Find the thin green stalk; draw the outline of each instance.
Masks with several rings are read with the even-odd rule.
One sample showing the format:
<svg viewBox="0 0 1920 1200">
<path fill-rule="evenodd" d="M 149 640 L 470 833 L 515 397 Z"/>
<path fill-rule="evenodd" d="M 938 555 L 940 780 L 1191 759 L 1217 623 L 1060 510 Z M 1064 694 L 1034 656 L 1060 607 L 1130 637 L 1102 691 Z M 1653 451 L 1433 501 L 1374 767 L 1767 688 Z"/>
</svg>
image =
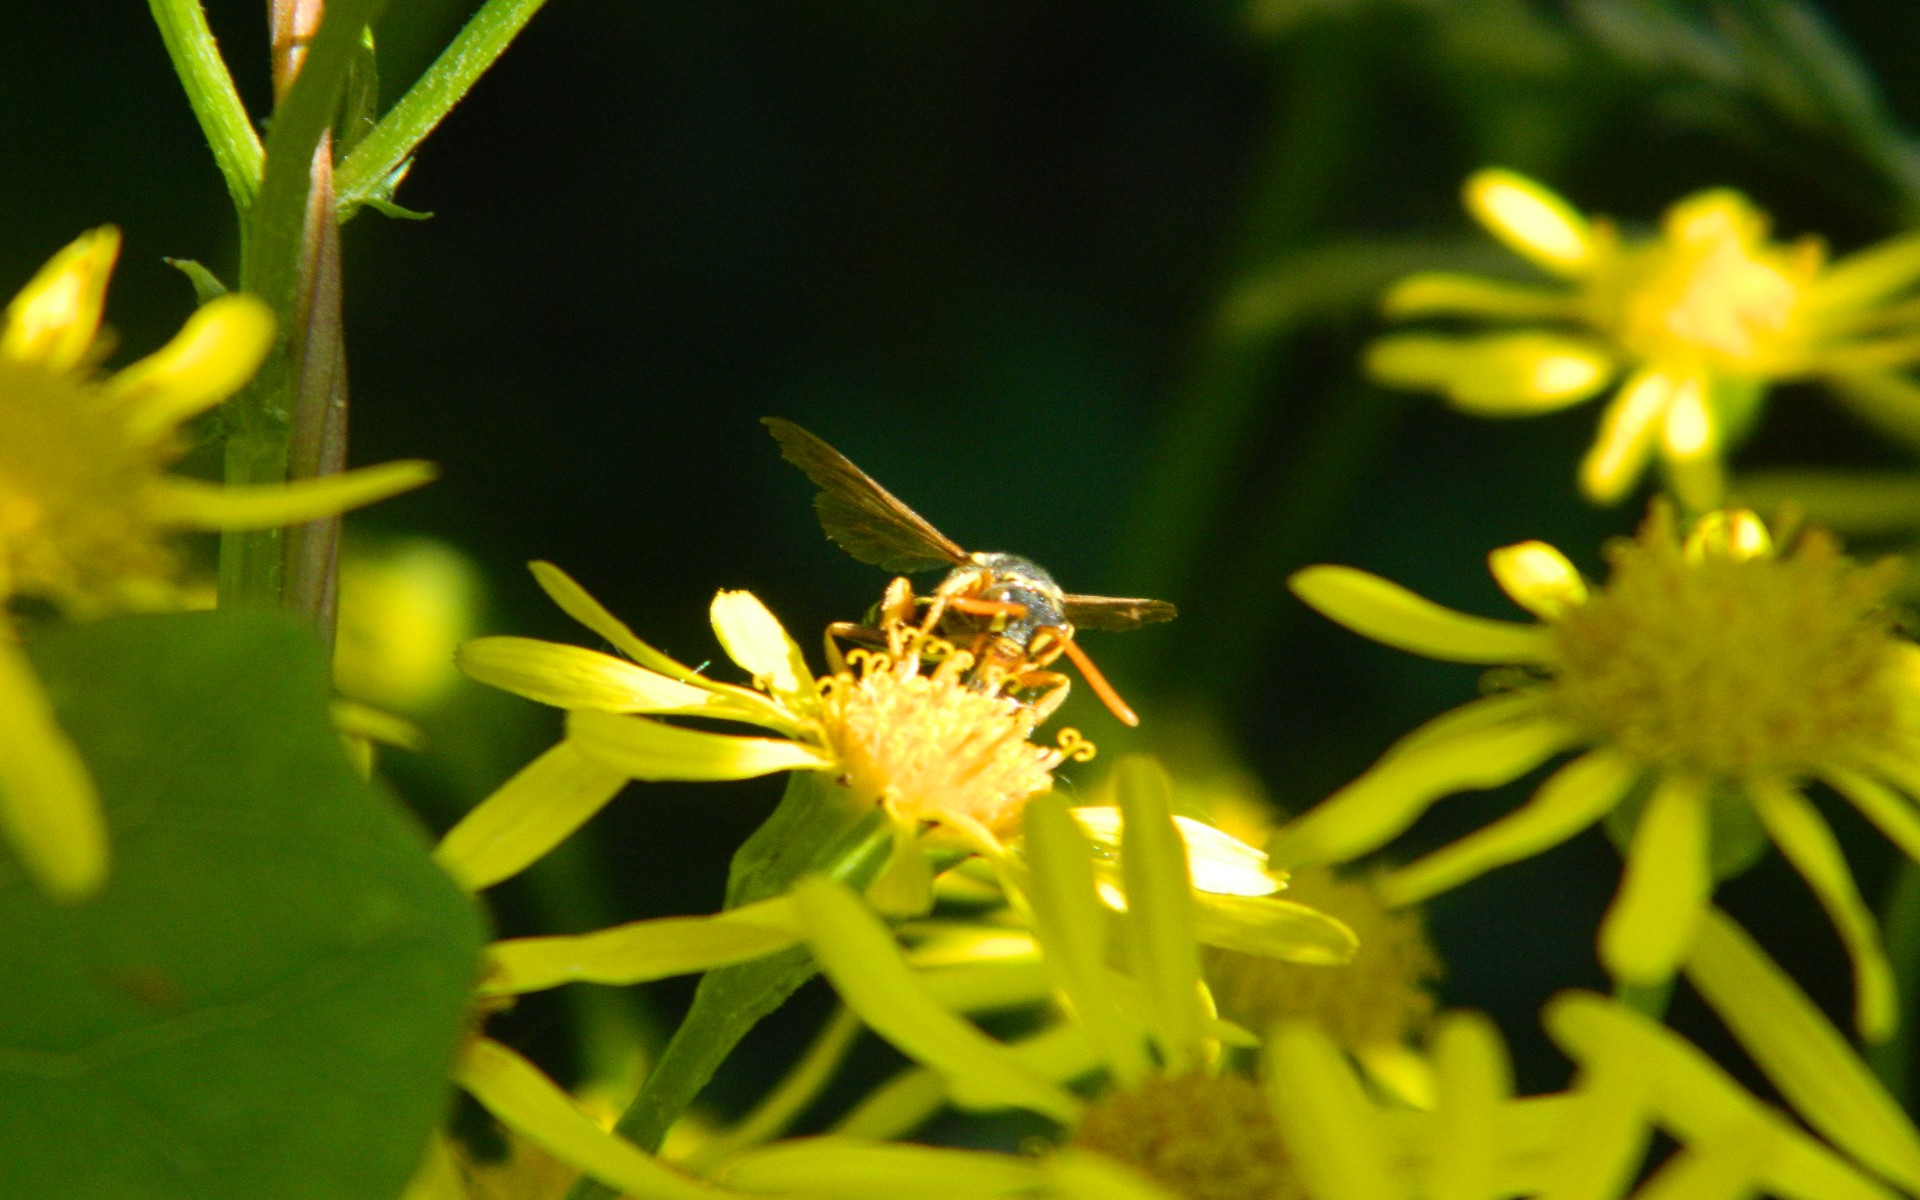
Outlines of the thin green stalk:
<svg viewBox="0 0 1920 1200">
<path fill-rule="evenodd" d="M 335 178 L 340 215 L 343 219 L 369 200 L 386 199 L 390 178 L 505 49 L 543 4 L 545 0 L 488 0 L 419 79 L 339 165 Z"/>
<path fill-rule="evenodd" d="M 796 1063 L 776 1087 L 738 1123 L 701 1148 L 688 1166 L 698 1174 L 732 1155 L 780 1136 L 805 1112 L 838 1071 L 864 1025 L 853 1012 L 841 1004 Z"/>
<path fill-rule="evenodd" d="M 264 151 L 205 18 L 199 0 L 150 0 L 150 9 L 170 57 L 219 168 L 238 214 L 246 215 L 259 189 L 264 167 Z"/>
<path fill-rule="evenodd" d="M 1906 1108 L 1912 1092 L 1913 1059 L 1915 1047 L 1915 1005 L 1920 996 L 1920 865 L 1903 855 L 1880 917 L 1887 958 L 1894 974 L 1899 1022 L 1893 1034 L 1886 1042 L 1868 1047 L 1867 1058 L 1873 1070 L 1897 1101 Z"/>
<path fill-rule="evenodd" d="M 315 204 L 329 205 L 324 159 L 315 193 L 315 161 L 331 123 L 364 28 L 377 21 L 388 0 L 335 0 L 309 43 L 299 73 L 278 103 L 265 148 L 265 167 L 260 190 L 244 221 L 240 288 L 268 302 L 280 324 L 279 338 L 253 382 L 228 404 L 227 481 L 231 483 L 279 483 L 288 477 L 296 413 L 323 409 L 332 400 L 334 383 L 328 372 L 314 370 L 306 352 L 310 348 L 321 365 L 338 350 L 313 337 L 311 299 L 322 247 L 309 231 L 332 223 L 329 219 L 312 220 Z M 280 602 L 285 596 L 286 578 L 281 530 L 225 534 L 221 545 L 220 590 L 222 601 Z"/>
</svg>

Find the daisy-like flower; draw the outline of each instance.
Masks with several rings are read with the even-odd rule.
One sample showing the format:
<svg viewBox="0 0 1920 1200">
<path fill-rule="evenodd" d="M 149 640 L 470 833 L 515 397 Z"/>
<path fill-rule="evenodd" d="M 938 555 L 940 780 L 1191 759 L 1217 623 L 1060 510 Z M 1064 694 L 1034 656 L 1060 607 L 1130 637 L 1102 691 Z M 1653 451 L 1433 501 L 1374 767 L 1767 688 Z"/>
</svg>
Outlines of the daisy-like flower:
<svg viewBox="0 0 1920 1200">
<path fill-rule="evenodd" d="M 875 1031 L 941 1078 L 952 1101 L 968 1108 L 1019 1107 L 1053 1120 L 1067 1130 L 1065 1145 L 1040 1160 L 951 1152 L 955 1179 L 978 1180 L 981 1196 L 1038 1190 L 1089 1200 L 1175 1195 L 1191 1200 L 1264 1200 L 1299 1195 L 1280 1136 L 1258 1086 L 1230 1072 L 1223 1044 L 1253 1045 L 1253 1036 L 1216 1018 L 1200 972 L 1201 915 L 1189 875 L 1190 842 L 1170 815 L 1164 775 L 1139 763 L 1122 773 L 1119 860 L 1108 861 L 1057 795 L 1027 805 L 1021 861 L 1000 861 L 1016 904 L 1029 918 L 1054 990 L 1070 1020 L 1059 1037 L 1013 1045 L 995 1040 L 954 1010 L 902 957 L 890 933 L 845 886 L 816 876 L 801 882 L 793 897 L 817 961 L 846 1004 Z M 718 1169 L 719 1182 L 743 1190 L 809 1196 L 910 1195 L 928 1178 L 917 1158 L 860 1138 L 828 1136 L 751 1150 Z M 1303 935 L 1295 946 L 1301 956 L 1338 961 L 1323 932 L 1318 943 Z M 1088 1101 L 1064 1085 L 1095 1072 L 1108 1082 Z M 1117 972 L 1109 953 L 1117 951 L 1126 971 Z M 1323 931 L 1340 928 L 1321 917 Z"/>
<path fill-rule="evenodd" d="M 1532 541 L 1490 555 L 1496 581 L 1541 623 L 1495 621 L 1449 611 L 1378 577 L 1344 567 L 1312 566 L 1292 579 L 1295 594 L 1335 621 L 1386 644 L 1452 662 L 1515 665 L 1504 689 L 1438 718 L 1401 740 L 1369 771 L 1281 831 L 1271 850 L 1283 866 L 1347 861 L 1385 844 L 1446 794 L 1506 784 L 1563 753 L 1577 752 L 1516 812 L 1385 877 L 1382 891 L 1392 903 L 1412 903 L 1558 843 L 1622 806 L 1632 825 L 1623 880 L 1599 933 L 1601 960 L 1617 979 L 1643 985 L 1667 980 L 1691 944 L 1717 875 L 1743 868 L 1769 837 L 1814 891 L 1844 940 L 1854 965 L 1857 1025 L 1869 1038 L 1885 1038 L 1897 1017 L 1892 980 L 1876 927 L 1828 825 L 1804 792 L 1815 781 L 1838 791 L 1906 853 L 1920 859 L 1920 649 L 1896 632 L 1884 599 L 1898 565 L 1857 566 L 1820 530 L 1803 530 L 1782 547 L 1750 512 L 1715 510 L 1683 532 L 1669 507 L 1657 503 L 1636 538 L 1612 544 L 1607 582 L 1592 588 L 1557 550 Z"/>
<path fill-rule="evenodd" d="M 1383 308 L 1390 317 L 1463 319 L 1501 323 L 1502 329 L 1466 334 L 1394 334 L 1375 341 L 1366 358 L 1372 376 L 1394 386 L 1442 391 L 1458 409 L 1490 416 L 1524 416 L 1560 409 L 1618 385 L 1579 474 L 1584 493 L 1602 504 L 1618 500 L 1632 487 L 1656 449 L 1688 507 L 1705 510 L 1721 500 L 1723 449 L 1748 426 L 1767 387 L 1786 380 L 1819 378 L 1847 393 L 1913 392 L 1896 373 L 1920 360 L 1920 309 L 1909 292 L 1920 276 L 1920 235 L 1906 235 L 1830 263 L 1819 240 L 1771 241 L 1767 216 L 1736 191 L 1717 189 L 1694 193 L 1671 206 L 1656 237 L 1626 241 L 1607 219 L 1589 219 L 1542 185 L 1507 170 L 1487 169 L 1470 176 L 1463 191 L 1468 210 L 1494 235 L 1562 284 L 1554 288 L 1438 272 L 1410 277 L 1389 290 Z"/>
<path fill-rule="evenodd" d="M 234 393 L 255 372 L 274 335 L 267 306 L 247 295 L 224 296 L 198 309 L 170 344 L 111 376 L 97 367 L 109 347 L 100 330 L 105 293 L 120 242 L 118 231 L 103 227 L 84 235 L 53 258 L 13 300 L 0 319 L 0 605 L 23 597 L 45 602 L 69 618 L 86 619 L 121 610 L 181 607 L 187 603 L 175 539 L 181 532 L 272 527 L 324 517 L 410 489 L 432 478 L 427 463 L 404 462 L 281 485 L 225 486 L 169 474 L 165 469 L 187 449 L 180 426 Z M 28 870 L 52 896 L 82 898 L 104 882 L 108 860 L 107 841 L 92 783 L 18 647 L 12 622 L 0 616 L 0 825 Z"/>
<path fill-rule="evenodd" d="M 557 567 L 535 562 L 534 575 L 559 606 L 627 657 L 525 638 L 489 637 L 466 644 L 458 654 L 461 667 L 480 681 L 568 710 L 566 738 L 477 807 L 442 841 L 439 860 L 471 889 L 489 886 L 529 865 L 595 813 L 629 780 L 720 781 L 794 770 L 822 772 L 851 807 L 883 810 L 892 826 L 895 852 L 878 885 L 905 910 L 924 905 L 931 880 L 924 845 L 936 841 L 969 849 L 996 848 L 1029 798 L 1048 789 L 1061 762 L 1089 757 L 1093 747 L 1065 729 L 1051 748 L 1028 741 L 1040 717 L 1033 708 L 969 685 L 970 657 L 904 627 L 891 629 L 888 651 L 851 653 L 847 668 L 817 680 L 779 621 L 750 593 L 722 591 L 712 605 L 716 637 L 753 686 L 716 682 L 645 644 Z M 659 717 L 706 717 L 758 727 L 774 737 L 734 735 L 670 724 Z"/>
</svg>

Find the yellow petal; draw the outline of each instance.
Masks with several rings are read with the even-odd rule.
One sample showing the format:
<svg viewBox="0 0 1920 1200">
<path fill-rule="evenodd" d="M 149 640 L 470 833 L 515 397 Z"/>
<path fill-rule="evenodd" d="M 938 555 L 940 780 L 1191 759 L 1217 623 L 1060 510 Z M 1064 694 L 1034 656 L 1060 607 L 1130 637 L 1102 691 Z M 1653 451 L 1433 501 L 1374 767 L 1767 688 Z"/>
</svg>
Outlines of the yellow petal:
<svg viewBox="0 0 1920 1200">
<path fill-rule="evenodd" d="M 456 664 L 476 681 L 543 703 L 569 709 L 586 708 L 619 713 L 671 713 L 699 711 L 716 699 L 713 693 L 677 681 L 622 659 L 576 646 L 518 637 L 494 636 L 465 641 L 456 652 Z"/>
<path fill-rule="evenodd" d="M 468 1042 L 455 1069 L 456 1081 L 505 1125 L 556 1158 L 634 1200 L 718 1200 L 728 1194 L 670 1169 L 628 1141 L 603 1130 L 577 1107 L 569 1097 L 525 1058 L 491 1039 L 475 1038 Z"/>
<path fill-rule="evenodd" d="M 1529 541 L 1496 549 L 1489 554 L 1489 565 L 1496 582 L 1517 604 L 1544 620 L 1556 620 L 1588 599 L 1587 584 L 1565 555 L 1549 544 L 1538 541 Z"/>
<path fill-rule="evenodd" d="M 1657 432 L 1678 386 L 1674 377 L 1659 369 L 1646 369 L 1630 377 L 1603 413 L 1599 435 L 1580 466 L 1580 483 L 1585 494 L 1597 503 L 1609 504 L 1618 500 L 1636 483 L 1643 472 Z"/>
<path fill-rule="evenodd" d="M 816 748 L 786 740 L 734 736 L 674 727 L 643 717 L 579 710 L 567 714 L 567 738 L 586 756 L 635 780 L 717 781 L 751 778 L 784 770 L 833 768 L 833 758 Z"/>
<path fill-rule="evenodd" d="M 1364 571 L 1341 566 L 1316 565 L 1294 573 L 1288 585 L 1301 600 L 1324 615 L 1366 637 L 1406 651 L 1448 661 L 1483 664 L 1512 664 L 1544 661 L 1548 648 L 1546 632 L 1540 626 L 1493 620 L 1459 613 L 1431 602 L 1401 586 Z"/>
<path fill-rule="evenodd" d="M 1562 842 L 1598 820 L 1618 802 L 1637 775 L 1639 769 L 1626 758 L 1605 750 L 1594 750 L 1567 764 L 1547 780 L 1525 806 L 1505 817 L 1387 876 L 1381 883 L 1381 897 L 1394 906 L 1417 903 L 1474 878 L 1488 870 L 1532 856 Z"/>
<path fill-rule="evenodd" d="M 903 962 L 889 933 L 845 885 L 814 875 L 797 884 L 794 891 L 816 960 L 842 999 L 880 1035 L 909 1056 L 939 1071 L 950 1082 L 956 1102 L 972 1107 L 1018 1106 L 1070 1125 L 1081 1113 L 1081 1101 L 1018 1062 L 1005 1047 L 938 1003 Z"/>
<path fill-rule="evenodd" d="M 1464 274 L 1437 272 L 1413 275 L 1398 282 L 1385 294 L 1381 305 L 1384 316 L 1400 319 L 1437 315 L 1479 316 L 1493 319 L 1526 320 L 1572 319 L 1579 314 L 1578 299 L 1571 293 Z"/>
<path fill-rule="evenodd" d="M 945 1082 L 936 1072 L 916 1067 L 899 1072 L 891 1079 L 869 1092 L 832 1126 L 829 1132 L 854 1137 L 882 1140 L 901 1138 L 927 1122 L 947 1104 L 948 1094 Z"/>
<path fill-rule="evenodd" d="M 254 374 L 272 344 L 276 327 L 272 311 L 265 303 L 250 295 L 231 294 L 214 299 L 196 311 L 175 337 L 160 350 L 114 375 L 107 383 L 107 393 L 126 406 L 127 432 L 138 443 L 154 442 L 172 433 L 179 425 L 237 392 Z"/>
<path fill-rule="evenodd" d="M 741 1154 L 719 1171 L 720 1182 L 747 1193 L 842 1200 L 898 1200 L 909 1195 L 924 1200 L 959 1200 L 1034 1193 L 1043 1182 L 1040 1165 L 1030 1158 L 981 1151 L 892 1143 L 842 1136 L 823 1136 L 792 1139 Z"/>
<path fill-rule="evenodd" d="M 1656 984 L 1669 979 L 1689 945 L 1712 888 L 1707 840 L 1707 817 L 1702 784 L 1687 778 L 1666 774 L 1656 784 L 1632 837 L 1622 883 L 1600 929 L 1600 960 L 1617 979 L 1636 984 Z"/>
<path fill-rule="evenodd" d="M 1043 1163 L 1046 1179 L 1052 1186 L 1050 1194 L 1069 1200 L 1182 1200 L 1179 1196 L 1140 1171 L 1094 1152 L 1067 1145 L 1048 1155 Z"/>
<path fill-rule="evenodd" d="M 1754 1167 L 1766 1156 L 1771 1129 L 1760 1123 L 1753 1127 L 1732 1130 L 1696 1148 L 1691 1146 L 1672 1155 L 1635 1194 L 1635 1200 L 1746 1200 L 1760 1190 Z"/>
<path fill-rule="evenodd" d="M 1203 1006 L 1201 976 L 1194 907 L 1184 845 L 1171 818 L 1172 781 L 1157 759 L 1135 754 L 1120 761 L 1113 773 L 1124 821 L 1120 863 L 1127 904 L 1121 923 L 1132 978 L 1139 984 L 1166 1072 L 1176 1075 L 1197 1065 L 1207 1039 L 1207 1012 Z"/>
<path fill-rule="evenodd" d="M 421 486 L 437 476 L 436 466 L 420 460 L 401 460 L 331 475 L 296 480 L 280 484 L 224 485 L 169 475 L 149 485 L 148 501 L 150 517 L 158 523 L 200 530 L 247 530 L 303 523 L 362 507 Z"/>
<path fill-rule="evenodd" d="M 1055 983 L 1049 969 L 1051 962 L 1036 957 L 1025 960 L 986 961 L 974 964 L 951 964 L 919 971 L 919 976 L 930 992 L 942 1005 L 956 1012 L 972 1015 L 1034 1005 L 1046 1000 L 1053 994 Z"/>
<path fill-rule="evenodd" d="M 36 675 L 20 648 L 0 633 L 0 825 L 23 867 L 47 894 L 60 901 L 79 901 L 95 893 L 106 880 L 109 854 L 106 830 L 95 786 L 80 755 L 58 723 Z"/>
<path fill-rule="evenodd" d="M 1920 861 L 1920 814 L 1910 800 L 1870 777 L 1841 770 L 1822 771 L 1821 778 L 1841 793 L 1891 841 L 1913 860 Z M 1902 786 L 1920 788 L 1920 771 L 1915 771 Z"/>
<path fill-rule="evenodd" d="M 67 371 L 83 363 L 91 353 L 99 330 L 105 292 L 120 246 L 120 232 L 112 226 L 103 226 L 82 235 L 48 262 L 9 304 L 0 333 L 0 357 L 57 371 Z"/>
<path fill-rule="evenodd" d="M 671 917 L 633 922 L 583 935 L 516 938 L 495 942 L 488 948 L 488 967 L 478 992 L 485 996 L 521 994 L 576 981 L 623 986 L 707 970 L 748 960 L 794 945 L 802 939 L 797 914 L 790 899 L 780 896 L 709 916 Z"/>
<path fill-rule="evenodd" d="M 1266 853 L 1204 822 L 1176 815 L 1173 819 L 1185 845 L 1193 886 L 1201 891 L 1238 896 L 1262 896 L 1281 890 L 1284 884 L 1268 872 Z M 1110 853 L 1119 848 L 1124 821 L 1118 806 L 1075 806 L 1068 812 L 1093 844 Z"/>
<path fill-rule="evenodd" d="M 1341 965 L 1351 961 L 1358 949 L 1358 941 L 1352 930 L 1340 920 L 1306 905 L 1274 896 L 1256 897 L 1199 892 L 1194 893 L 1196 934 L 1201 943 L 1260 957 L 1312 965 Z"/>
<path fill-rule="evenodd" d="M 1279 1026 L 1267 1042 L 1264 1074 L 1284 1143 L 1307 1193 L 1317 1200 L 1397 1200 L 1408 1192 L 1389 1164 L 1394 1161 L 1378 1118 L 1340 1051 L 1323 1031 L 1304 1022 L 1290 1021 Z"/>
<path fill-rule="evenodd" d="M 770 611 L 752 593 L 744 591 L 722 591 L 717 593 L 711 607 L 711 623 L 721 644 L 732 659 L 769 693 L 804 712 L 817 699 L 813 678 L 798 647 Z"/>
<path fill-rule="evenodd" d="M 1741 562 L 1772 557 L 1774 550 L 1771 535 L 1764 524 L 1752 511 L 1743 509 L 1717 509 L 1707 513 L 1694 523 L 1683 544 L 1683 554 L 1690 563 L 1718 560 Z"/>
<path fill-rule="evenodd" d="M 1435 1031 L 1433 1045 L 1437 1085 L 1436 1105 L 1428 1145 L 1426 1194 L 1433 1200 L 1498 1200 L 1501 1142 L 1500 1109 L 1512 1096 L 1511 1068 L 1502 1040 L 1492 1022 L 1479 1013 L 1455 1012 L 1442 1017 Z"/>
<path fill-rule="evenodd" d="M 1756 779 L 1748 782 L 1748 796 L 1773 841 L 1815 893 L 1846 946 L 1852 963 L 1856 996 L 1855 1023 L 1864 1038 L 1878 1043 L 1891 1035 L 1898 1018 L 1896 986 L 1880 937 L 1876 920 L 1860 896 L 1834 833 L 1806 797 L 1795 789 L 1777 780 Z"/>
<path fill-rule="evenodd" d="M 1574 1093 L 1576 1106 L 1565 1116 L 1562 1133 L 1542 1169 L 1542 1195 L 1561 1200 L 1611 1200 L 1625 1193 L 1641 1163 L 1651 1134 L 1646 1097 L 1651 1085 L 1644 1073 L 1630 1064 L 1583 1062 Z"/>
<path fill-rule="evenodd" d="M 1062 995 L 1122 1086 L 1131 1086 L 1146 1075 L 1148 1068 L 1142 1024 L 1124 1009 L 1109 979 L 1107 917 L 1096 891 L 1093 848 L 1076 821 L 1084 810 L 1067 810 L 1064 800 L 1051 791 L 1030 801 L 1023 813 L 1024 847 L 1030 870 L 1026 889 L 1035 930 L 1046 950 L 1044 959 Z"/>
<path fill-rule="evenodd" d="M 1911 1192 L 1920 1192 L 1920 1136 L 1899 1106 L 1812 1001 L 1725 913 L 1710 907 L 1686 963 L 1686 975 L 1776 1087 L 1810 1125 L 1856 1158 Z"/>
<path fill-rule="evenodd" d="M 628 781 L 625 775 L 585 757 L 571 743 L 563 742 L 538 757 L 470 811 L 445 835 L 435 852 L 435 860 L 467 890 L 478 891 L 512 876 L 550 851 L 609 802 Z"/>
<path fill-rule="evenodd" d="M 1465 205 L 1480 223 L 1508 246 L 1551 273 L 1574 279 L 1583 275 L 1592 267 L 1596 246 L 1593 230 L 1586 218 L 1554 192 L 1516 172 L 1491 167 L 1473 173 L 1463 187 Z"/>
<path fill-rule="evenodd" d="M 1920 233 L 1908 233 L 1838 259 L 1818 275 L 1804 294 L 1801 304 L 1802 313 L 1815 320 L 1836 321 L 1865 314 L 1888 298 L 1920 282 Z"/>
<path fill-rule="evenodd" d="M 1406 749 L 1394 748 L 1370 770 L 1279 831 L 1270 851 L 1275 861 L 1288 868 L 1348 861 L 1381 846 L 1412 824 L 1437 800 L 1457 792 L 1497 787 L 1522 776 L 1578 740 L 1572 730 L 1533 714 L 1487 728 L 1471 728 L 1446 736 L 1409 735 L 1419 741 Z"/>
<path fill-rule="evenodd" d="M 1397 388 L 1441 391 L 1455 408 L 1484 417 L 1520 417 L 1552 412 L 1586 400 L 1606 386 L 1615 372 L 1614 356 L 1596 341 L 1571 335 L 1527 331 L 1462 337 L 1422 334 L 1395 334 L 1380 338 L 1367 347 L 1364 367 L 1375 380 Z"/>
</svg>

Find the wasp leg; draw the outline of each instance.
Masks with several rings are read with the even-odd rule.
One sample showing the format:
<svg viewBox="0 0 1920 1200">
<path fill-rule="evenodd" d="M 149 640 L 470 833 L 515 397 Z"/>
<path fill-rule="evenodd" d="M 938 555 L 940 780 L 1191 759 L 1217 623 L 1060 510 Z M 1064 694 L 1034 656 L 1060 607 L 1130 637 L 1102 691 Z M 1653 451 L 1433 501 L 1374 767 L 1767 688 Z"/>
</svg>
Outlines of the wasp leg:
<svg viewBox="0 0 1920 1200">
<path fill-rule="evenodd" d="M 1081 648 L 1071 639 L 1064 639 L 1062 648 L 1103 703 L 1123 724 L 1133 727 L 1139 725 L 1139 718 L 1118 694 Z"/>
<path fill-rule="evenodd" d="M 1021 671 L 1012 681 L 1015 687 L 1022 690 L 1041 690 L 1041 694 L 1028 704 L 1036 716 L 1036 723 L 1045 723 L 1067 698 L 1072 684 L 1069 677 L 1060 672 L 1038 669 Z"/>
<path fill-rule="evenodd" d="M 948 606 L 951 610 L 973 616 L 996 618 L 996 623 L 1000 620 L 1018 620 L 1027 616 L 1027 606 L 1018 602 L 983 599 L 969 596 L 953 596 L 948 601 Z"/>
<path fill-rule="evenodd" d="M 876 629 L 854 622 L 834 622 L 827 626 L 824 635 L 825 656 L 831 673 L 838 674 L 846 672 L 847 664 L 838 643 L 842 639 L 857 645 L 884 649 L 886 645 L 885 637 Z"/>
<path fill-rule="evenodd" d="M 922 632 L 931 635 L 951 604 L 958 598 L 967 597 L 984 589 L 992 580 L 991 572 L 978 568 L 967 570 L 957 570 L 936 587 L 921 625 Z"/>
</svg>

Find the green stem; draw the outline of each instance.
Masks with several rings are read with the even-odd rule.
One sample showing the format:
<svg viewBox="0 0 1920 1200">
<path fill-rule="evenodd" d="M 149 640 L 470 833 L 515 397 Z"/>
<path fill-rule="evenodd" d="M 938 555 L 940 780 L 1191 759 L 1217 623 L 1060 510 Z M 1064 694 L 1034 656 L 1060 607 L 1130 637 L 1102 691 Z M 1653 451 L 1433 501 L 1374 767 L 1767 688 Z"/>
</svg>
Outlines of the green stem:
<svg viewBox="0 0 1920 1200">
<path fill-rule="evenodd" d="M 336 182 L 341 220 L 372 199 L 386 199 L 390 178 L 505 49 L 542 6 L 545 0 L 488 0 L 420 78 L 339 165 Z"/>
<path fill-rule="evenodd" d="M 150 9 L 173 64 L 221 172 L 237 213 L 245 216 L 260 188 L 265 153 L 242 103 L 198 0 L 150 0 Z"/>
<path fill-rule="evenodd" d="M 314 170 L 364 28 L 377 21 L 388 0 L 335 0 L 308 45 L 298 74 L 277 104 L 265 150 L 265 168 L 259 192 L 244 221 L 240 288 L 265 300 L 279 321 L 279 337 L 252 383 L 229 403 L 226 478 L 229 483 L 277 483 L 288 479 L 296 416 L 306 425 L 333 402 L 337 374 L 331 371 L 338 339 L 308 327 L 315 314 L 310 300 L 326 254 L 321 240 L 310 232 L 331 224 L 329 181 L 324 157 Z M 226 534 L 221 544 L 220 591 L 222 601 L 281 602 L 286 594 L 285 539 L 279 529 Z"/>
<path fill-rule="evenodd" d="M 1887 958 L 1894 973 L 1899 1021 L 1893 1035 L 1885 1042 L 1868 1048 L 1868 1062 L 1896 1100 L 1906 1107 L 1912 1091 L 1912 1066 L 1915 1042 L 1914 1031 L 1915 1004 L 1920 987 L 1920 865 L 1903 855 L 1880 918 Z"/>
<path fill-rule="evenodd" d="M 841 1004 L 783 1080 L 739 1122 L 703 1147 L 687 1165 L 698 1174 L 736 1153 L 778 1137 L 806 1111 L 837 1072 L 864 1025 L 853 1012 Z"/>
</svg>

